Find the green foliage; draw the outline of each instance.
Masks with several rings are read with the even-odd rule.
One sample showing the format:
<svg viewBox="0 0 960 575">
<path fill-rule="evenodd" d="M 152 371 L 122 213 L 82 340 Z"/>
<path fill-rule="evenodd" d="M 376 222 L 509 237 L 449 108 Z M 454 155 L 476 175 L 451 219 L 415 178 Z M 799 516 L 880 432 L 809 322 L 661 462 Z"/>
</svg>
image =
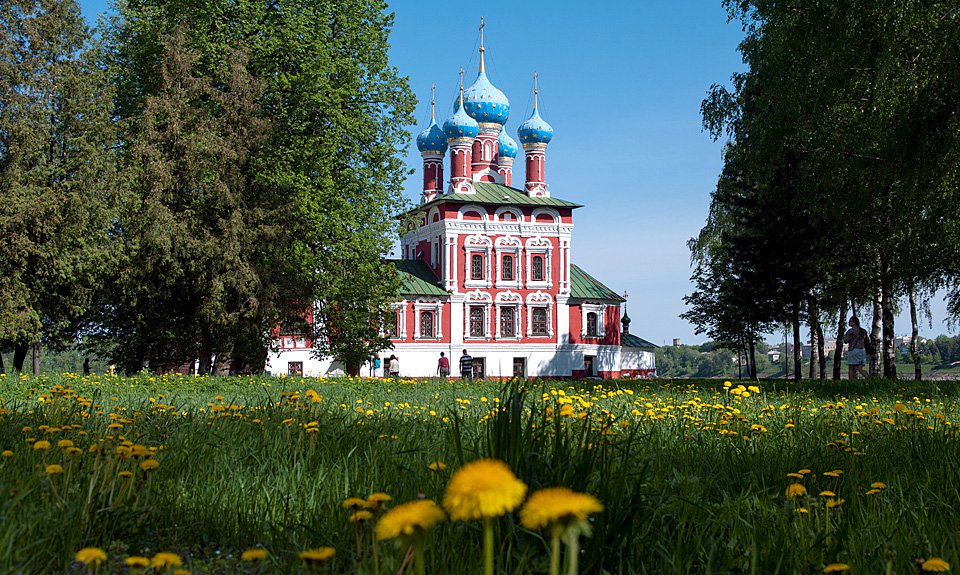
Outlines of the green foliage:
<svg viewBox="0 0 960 575">
<path fill-rule="evenodd" d="M 69 340 L 69 334 L 89 302 L 114 244 L 111 227 L 118 198 L 114 146 L 116 138 L 108 107 L 114 90 L 100 63 L 100 48 L 92 40 L 74 0 L 17 0 L 0 3 L 0 254 L 0 349 L 15 345 L 22 348 L 42 338 L 55 346 Z"/>
</svg>

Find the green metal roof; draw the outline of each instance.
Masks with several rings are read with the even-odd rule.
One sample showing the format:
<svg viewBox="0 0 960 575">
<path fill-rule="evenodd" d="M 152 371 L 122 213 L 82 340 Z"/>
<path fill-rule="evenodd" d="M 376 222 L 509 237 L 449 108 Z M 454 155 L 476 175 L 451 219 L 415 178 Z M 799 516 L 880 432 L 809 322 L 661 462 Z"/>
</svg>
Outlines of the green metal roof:
<svg viewBox="0 0 960 575">
<path fill-rule="evenodd" d="M 584 299 L 596 299 L 620 302 L 626 301 L 626 300 L 596 279 L 591 276 L 578 266 L 571 264 L 570 268 L 571 282 L 571 296 L 575 298 Z"/>
<path fill-rule="evenodd" d="M 401 285 L 400 294 L 405 295 L 448 296 L 448 292 L 441 288 L 436 277 L 427 265 L 419 260 L 387 260 L 395 266 L 401 277 Z"/>
<path fill-rule="evenodd" d="M 416 207 L 417 211 L 425 207 L 445 202 L 530 206 L 565 207 L 573 209 L 581 207 L 583 205 L 552 197 L 530 197 L 524 191 L 500 184 L 489 182 L 473 182 L 475 193 L 469 194 L 456 193 L 438 195 L 432 202 Z"/>
<path fill-rule="evenodd" d="M 626 347 L 656 349 L 658 346 L 650 342 L 632 334 L 621 334 L 621 346 Z"/>
</svg>

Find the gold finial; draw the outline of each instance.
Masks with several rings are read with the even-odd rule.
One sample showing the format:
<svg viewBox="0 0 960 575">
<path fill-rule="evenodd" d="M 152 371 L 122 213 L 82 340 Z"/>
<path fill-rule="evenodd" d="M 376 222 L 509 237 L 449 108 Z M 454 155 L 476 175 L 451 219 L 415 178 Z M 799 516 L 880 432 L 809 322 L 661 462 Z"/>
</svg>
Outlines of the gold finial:
<svg viewBox="0 0 960 575">
<path fill-rule="evenodd" d="M 462 67 L 460 67 L 459 72 L 459 107 L 462 108 L 463 106 L 463 74 L 464 72 Z"/>
<path fill-rule="evenodd" d="M 431 90 L 431 122 L 435 122 L 435 91 L 436 87 L 435 83 L 432 83 Z"/>
<path fill-rule="evenodd" d="M 538 107 L 538 72 L 535 71 L 534 76 L 534 111 L 537 111 Z"/>
<path fill-rule="evenodd" d="M 485 73 L 485 63 L 484 54 L 485 50 L 484 43 L 484 34 L 485 22 L 483 17 L 481 15 L 481 22 L 479 27 L 480 37 L 480 44 L 479 51 L 480 55 L 479 62 L 479 73 Z"/>
</svg>

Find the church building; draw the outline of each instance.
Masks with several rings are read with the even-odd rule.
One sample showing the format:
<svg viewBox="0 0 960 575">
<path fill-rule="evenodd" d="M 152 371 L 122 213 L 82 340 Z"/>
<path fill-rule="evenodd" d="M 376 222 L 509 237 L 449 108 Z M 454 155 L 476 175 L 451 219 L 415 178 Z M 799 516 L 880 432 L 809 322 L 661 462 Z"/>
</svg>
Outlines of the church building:
<svg viewBox="0 0 960 575">
<path fill-rule="evenodd" d="M 572 261 L 573 214 L 582 205 L 556 197 L 546 181 L 547 150 L 555 131 L 540 115 L 535 75 L 533 112 L 516 130 L 519 146 L 504 128 L 510 114 L 510 101 L 486 76 L 482 27 L 477 81 L 464 90 L 462 79 L 454 114 L 441 125 L 436 122 L 435 101 L 431 101 L 431 123 L 415 140 L 423 159 L 423 183 L 420 204 L 404 216 L 404 229 L 400 242 L 400 259 L 392 261 L 402 278 L 401 300 L 394 304 L 393 324 L 387 326 L 394 348 L 380 353 L 384 361 L 393 354 L 399 359 L 401 377 L 435 377 L 441 352 L 449 358 L 453 376 L 459 375 L 458 360 L 465 348 L 473 358 L 474 377 L 501 378 L 521 377 L 580 378 L 648 377 L 655 374 L 654 345 L 628 332 L 630 320 L 620 309 L 626 300 Z M 323 375 L 336 368 L 330 361 L 312 358 L 308 340 L 280 337 L 279 349 L 267 360 L 271 372 Z M 525 179 L 514 186 L 512 167 L 522 148 Z M 444 164 L 448 157 L 449 183 L 444 181 Z"/>
</svg>

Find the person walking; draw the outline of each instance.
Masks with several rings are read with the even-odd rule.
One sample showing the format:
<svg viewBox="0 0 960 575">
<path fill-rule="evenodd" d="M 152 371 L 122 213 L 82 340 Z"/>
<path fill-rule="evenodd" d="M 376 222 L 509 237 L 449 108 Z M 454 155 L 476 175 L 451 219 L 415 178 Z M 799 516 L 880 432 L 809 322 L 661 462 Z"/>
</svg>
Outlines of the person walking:
<svg viewBox="0 0 960 575">
<path fill-rule="evenodd" d="M 445 357 L 444 352 L 441 352 L 439 357 L 438 364 L 437 372 L 440 378 L 446 380 L 450 373 L 450 369 L 449 358 Z"/>
<path fill-rule="evenodd" d="M 392 378 L 399 378 L 400 370 L 400 366 L 398 358 L 394 355 L 390 355 L 388 366 L 389 373 Z"/>
<path fill-rule="evenodd" d="M 465 348 L 459 362 L 461 379 L 466 380 L 473 380 L 473 358 L 468 353 Z"/>
<path fill-rule="evenodd" d="M 844 343 L 848 344 L 847 358 L 848 368 L 848 379 L 851 380 L 857 379 L 858 374 L 864 378 L 868 377 L 863 369 L 866 361 L 866 347 L 869 336 L 868 332 L 860 326 L 859 320 L 856 316 L 852 316 L 848 322 L 849 328 L 846 332 L 843 338 Z"/>
</svg>

